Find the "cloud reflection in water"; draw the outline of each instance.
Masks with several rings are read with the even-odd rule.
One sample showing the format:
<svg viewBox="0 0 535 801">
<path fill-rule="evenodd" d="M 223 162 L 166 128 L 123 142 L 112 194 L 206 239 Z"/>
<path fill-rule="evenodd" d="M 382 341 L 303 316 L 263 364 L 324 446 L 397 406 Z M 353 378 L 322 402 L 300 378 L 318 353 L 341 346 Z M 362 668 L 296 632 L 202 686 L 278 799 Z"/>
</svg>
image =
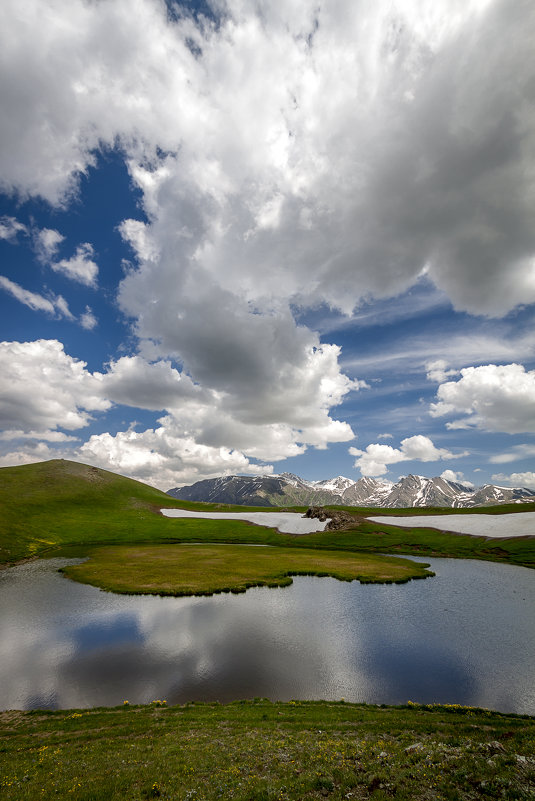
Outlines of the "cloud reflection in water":
<svg viewBox="0 0 535 801">
<path fill-rule="evenodd" d="M 260 696 L 275 699 L 341 699 L 374 703 L 443 702 L 488 706 L 508 711 L 535 713 L 535 692 L 532 688 L 532 665 L 535 660 L 535 576 L 528 569 L 490 563 L 432 559 L 436 578 L 402 585 L 362 585 L 326 578 L 296 577 L 291 588 L 253 588 L 245 594 L 190 598 L 115 595 L 67 580 L 54 570 L 67 560 L 29 563 L 0 573 L 0 708 L 79 707 L 149 702 L 163 697 L 171 704 L 194 700 L 221 700 Z"/>
</svg>

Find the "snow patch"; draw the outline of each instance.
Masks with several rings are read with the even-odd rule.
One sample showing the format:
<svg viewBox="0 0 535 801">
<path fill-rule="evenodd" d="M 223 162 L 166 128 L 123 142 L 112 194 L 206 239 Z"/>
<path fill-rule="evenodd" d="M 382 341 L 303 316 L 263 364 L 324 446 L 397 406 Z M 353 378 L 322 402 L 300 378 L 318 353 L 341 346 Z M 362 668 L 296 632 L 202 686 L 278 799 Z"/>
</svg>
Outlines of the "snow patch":
<svg viewBox="0 0 535 801">
<path fill-rule="evenodd" d="M 528 536 L 535 536 L 535 512 L 522 512 L 524 513 L 502 514 L 436 515 L 422 516 L 388 516 L 368 517 L 370 521 L 382 524 L 388 524 L 403 527 L 435 528 L 446 531 L 490 538 L 506 538 Z"/>
<path fill-rule="evenodd" d="M 220 520 L 238 520 L 250 522 L 262 526 L 276 528 L 283 533 L 306 534 L 324 530 L 327 521 L 320 521 L 314 518 L 305 518 L 297 513 L 281 512 L 215 512 L 195 511 L 179 509 L 160 509 L 163 515 L 171 518 L 194 518 Z"/>
</svg>

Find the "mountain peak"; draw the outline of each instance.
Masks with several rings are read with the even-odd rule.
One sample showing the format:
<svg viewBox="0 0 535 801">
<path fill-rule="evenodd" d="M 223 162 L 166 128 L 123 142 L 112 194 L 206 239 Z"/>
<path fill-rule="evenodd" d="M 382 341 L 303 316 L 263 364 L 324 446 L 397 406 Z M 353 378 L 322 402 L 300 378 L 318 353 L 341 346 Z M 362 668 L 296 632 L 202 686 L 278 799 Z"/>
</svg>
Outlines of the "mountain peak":
<svg viewBox="0 0 535 801">
<path fill-rule="evenodd" d="M 286 472 L 278 475 L 268 476 L 229 476 L 200 481 L 190 486 L 169 490 L 168 494 L 183 500 L 263 506 L 271 507 L 297 505 L 343 505 L 392 508 L 423 507 L 427 506 L 464 508 L 510 502 L 535 502 L 535 492 L 525 488 L 507 488 L 488 485 L 476 488 L 438 477 L 431 478 L 411 474 L 402 478 L 396 483 L 372 477 L 363 477 L 356 481 L 343 476 L 316 481 L 307 481 L 292 473 Z"/>
</svg>

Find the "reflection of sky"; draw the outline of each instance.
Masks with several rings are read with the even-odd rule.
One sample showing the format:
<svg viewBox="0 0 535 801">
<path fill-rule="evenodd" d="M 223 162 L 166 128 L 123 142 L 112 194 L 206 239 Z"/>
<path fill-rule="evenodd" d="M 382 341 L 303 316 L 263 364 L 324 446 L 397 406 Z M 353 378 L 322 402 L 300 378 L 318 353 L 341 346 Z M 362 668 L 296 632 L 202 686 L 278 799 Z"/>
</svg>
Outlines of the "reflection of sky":
<svg viewBox="0 0 535 801">
<path fill-rule="evenodd" d="M 288 588 L 257 588 L 240 595 L 219 595 L 209 598 L 167 598 L 115 595 L 67 580 L 42 561 L 4 570 L 0 575 L 0 708 L 67 707 L 143 702 L 165 697 L 170 704 L 195 699 L 227 701 L 239 697 L 267 696 L 274 699 L 319 698 L 388 703 L 412 701 L 461 703 L 535 714 L 532 666 L 535 662 L 535 574 L 527 569 L 491 563 L 432 559 L 438 577 L 401 585 L 362 585 L 323 578 L 297 577 Z M 53 568 L 66 561 L 50 560 Z"/>
<path fill-rule="evenodd" d="M 73 632 L 73 643 L 78 653 L 87 650 L 93 650 L 110 646 L 115 646 L 130 642 L 141 642 L 143 638 L 139 629 L 137 616 L 132 613 L 117 614 L 113 619 L 102 622 L 92 620 L 85 625 L 81 626 Z"/>
</svg>

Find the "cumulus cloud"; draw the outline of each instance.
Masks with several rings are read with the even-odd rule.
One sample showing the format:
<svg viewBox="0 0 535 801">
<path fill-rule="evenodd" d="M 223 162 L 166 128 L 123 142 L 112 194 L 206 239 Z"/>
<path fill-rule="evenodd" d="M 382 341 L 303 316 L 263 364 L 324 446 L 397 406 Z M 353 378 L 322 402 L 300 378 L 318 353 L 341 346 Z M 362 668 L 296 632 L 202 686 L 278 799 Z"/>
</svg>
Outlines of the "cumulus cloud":
<svg viewBox="0 0 535 801">
<path fill-rule="evenodd" d="M 98 268 L 97 264 L 93 261 L 94 253 L 94 249 L 90 243 L 83 243 L 78 246 L 74 255 L 69 259 L 64 259 L 57 262 L 50 262 L 50 266 L 54 271 L 62 273 L 70 279 L 91 287 L 96 287 L 97 282 Z"/>
<path fill-rule="evenodd" d="M 36 255 L 40 262 L 44 264 L 49 264 L 57 253 L 59 246 L 65 237 L 54 229 L 43 228 L 35 231 L 33 235 L 33 244 Z"/>
<path fill-rule="evenodd" d="M 458 375 L 459 371 L 452 369 L 447 369 L 448 366 L 446 360 L 437 360 L 427 363 L 426 367 L 428 379 L 437 383 L 443 383 L 448 378 L 455 375 Z"/>
<path fill-rule="evenodd" d="M 119 0 L 91 4 L 80 0 L 44 0 L 32 0 L 5 0 L 0 31 L 1 115 L 0 187 L 23 198 L 38 195 L 59 206 L 68 203 L 100 147 L 118 147 L 140 192 L 144 220 L 124 220 L 119 231 L 132 248 L 135 262 L 120 285 L 118 301 L 140 341 L 140 358 L 181 365 L 180 381 L 161 368 L 178 393 L 180 412 L 166 406 L 170 421 L 183 420 L 181 437 L 201 447 L 224 448 L 261 459 L 275 452 L 282 457 L 353 438 L 351 427 L 330 415 L 349 393 L 366 385 L 343 374 L 339 349 L 296 321 L 294 310 L 324 303 L 349 315 L 361 299 L 393 297 L 425 277 L 448 296 L 457 309 L 494 316 L 535 299 L 533 271 L 535 194 L 531 167 L 535 133 L 533 105 L 527 102 L 535 72 L 532 56 L 535 8 L 524 2 L 513 15 L 507 0 L 437 0 L 431 8 L 422 0 L 320 6 L 311 0 L 266 1 L 260 9 L 237 0 L 224 0 L 216 5 L 217 24 L 181 12 L 170 18 L 163 2 Z M 50 266 L 86 286 L 95 286 L 98 270 L 91 245 L 83 243 L 74 256 Z M 105 380 L 119 399 L 129 365 L 113 366 Z M 195 401 L 181 396 L 185 375 L 195 388 Z M 436 380 L 451 377 L 444 368 L 431 368 Z M 440 394 L 434 414 L 444 413 Z"/>
<path fill-rule="evenodd" d="M 526 472 L 519 472 L 506 475 L 501 473 L 492 475 L 492 480 L 498 482 L 504 483 L 514 487 L 525 487 L 531 489 L 535 489 L 535 473 L 528 471 Z"/>
<path fill-rule="evenodd" d="M 17 300 L 35 311 L 41 311 L 53 316 L 65 317 L 70 320 L 74 320 L 67 303 L 61 295 L 55 295 L 51 293 L 49 298 L 26 289 L 4 276 L 0 275 L 0 288 L 12 295 Z"/>
<path fill-rule="evenodd" d="M 4 216 L 0 218 L 0 240 L 4 240 L 13 243 L 17 242 L 18 233 L 27 233 L 27 227 L 15 218 L 10 216 Z"/>
<path fill-rule="evenodd" d="M 88 426 L 91 411 L 106 411 L 112 404 L 102 396 L 100 381 L 87 371 L 85 362 L 73 358 L 64 352 L 63 345 L 56 340 L 38 340 L 34 342 L 0 342 L 0 371 L 4 378 L 0 392 L 0 427 L 7 431 L 41 432 L 54 431 L 61 427 L 71 431 Z"/>
<path fill-rule="evenodd" d="M 465 479 L 463 472 L 459 471 L 454 471 L 450 469 L 446 469 L 441 473 L 440 477 L 448 481 L 463 484 L 464 486 L 473 487 L 473 483 Z"/>
<path fill-rule="evenodd" d="M 535 371 L 526 371 L 522 365 L 514 363 L 507 365 L 489 365 L 465 368 L 460 371 L 461 377 L 458 381 L 450 381 L 440 385 L 437 391 L 437 402 L 431 404 L 430 414 L 435 417 L 464 415 L 446 424 L 449 429 L 465 429 L 474 427 L 490 431 L 499 431 L 509 433 L 535 432 Z"/>
<path fill-rule="evenodd" d="M 3 441 L 40 439 L 59 444 L 73 441 L 62 429 L 73 431 L 87 427 L 94 417 L 94 412 L 106 412 L 114 403 L 154 411 L 167 411 L 158 421 L 158 427 L 139 432 L 132 428 L 115 434 L 95 434 L 79 448 L 63 453 L 70 458 L 84 459 L 164 487 L 222 473 L 235 472 L 270 473 L 273 467 L 253 463 L 286 458 L 303 452 L 307 446 L 325 447 L 327 442 L 350 440 L 353 435 L 348 424 L 330 419 L 326 410 L 346 388 L 338 386 L 336 369 L 333 381 L 328 370 L 330 356 L 320 353 L 319 374 L 298 376 L 296 380 L 306 382 L 300 395 L 295 391 L 301 406 L 294 416 L 273 410 L 274 422 L 266 418 L 270 410 L 265 406 L 263 414 L 246 416 L 227 393 L 204 387 L 166 361 L 149 362 L 140 355 L 122 357 L 109 363 L 104 371 L 91 373 L 84 362 L 71 357 L 57 340 L 41 340 L 34 342 L 0 342 L 0 368 L 5 379 L 0 395 L 0 425 L 4 430 Z M 326 408 L 317 407 L 317 397 L 307 407 L 306 390 L 314 390 Z M 288 417 L 283 423 L 277 418 Z"/>
<path fill-rule="evenodd" d="M 9 451 L 0 455 L 0 467 L 7 467 L 35 463 L 61 457 L 57 450 L 50 448 L 46 442 L 39 441 L 27 444 L 13 451 Z M 70 458 L 73 458 L 71 454 Z"/>
<path fill-rule="evenodd" d="M 105 374 L 98 374 L 104 394 L 116 403 L 152 410 L 160 410 L 168 408 L 181 408 L 183 399 L 202 401 L 203 394 L 187 375 L 183 375 L 166 361 L 151 364 L 138 355 L 130 357 L 123 357 L 111 362 Z"/>
<path fill-rule="evenodd" d="M 241 452 L 222 447 L 218 448 L 200 445 L 192 438 L 184 437 L 181 430 L 175 431 L 169 425 L 138 432 L 132 430 L 120 432 L 114 437 L 107 433 L 92 436 L 79 450 L 79 456 L 83 460 L 165 489 L 206 478 L 239 473 L 270 474 L 274 468 L 268 465 L 253 465 Z"/>
<path fill-rule="evenodd" d="M 0 172 L 4 188 L 61 202 L 73 191 L 77 178 L 93 161 L 96 148 L 120 142 L 129 159 L 133 178 L 143 190 L 151 227 L 172 224 L 177 263 L 192 255 L 227 285 L 239 276 L 245 296 L 294 295 L 306 304 L 321 299 L 350 312 L 360 296 L 394 296 L 425 272 L 462 310 L 497 315 L 535 298 L 532 263 L 535 244 L 533 228 L 533 107 L 523 99 L 529 95 L 534 71 L 532 56 L 535 10 L 525 2 L 512 14 L 507 0 L 436 1 L 431 14 L 423 2 L 382 1 L 366 6 L 319 6 L 313 1 L 263 4 L 262 14 L 236 0 L 218 4 L 218 25 L 180 14 L 169 20 L 163 3 L 137 0 L 135 15 L 125 0 L 90 5 L 79 0 L 58 0 L 43 15 L 38 0 L 6 0 L 0 45 L 5 87 L 1 136 L 4 146 Z"/>
<path fill-rule="evenodd" d="M 80 325 L 85 329 L 90 331 L 94 329 L 98 325 L 98 321 L 90 307 L 86 306 L 85 312 L 81 315 L 80 320 Z"/>
<path fill-rule="evenodd" d="M 0 393 L 0 426 L 4 431 L 4 438 L 35 437 L 38 430 L 44 439 L 51 441 L 66 441 L 63 436 L 56 433 L 57 429 L 77 430 L 86 427 L 91 419 L 90 412 L 107 411 L 112 405 L 125 403 L 133 407 L 156 410 L 168 407 L 183 411 L 182 399 L 199 401 L 197 397 L 202 395 L 187 376 L 182 376 L 167 362 L 149 364 L 140 357 L 123 357 L 109 364 L 105 372 L 89 372 L 86 363 L 65 353 L 62 343 L 56 340 L 39 340 L 32 342 L 0 342 L 0 366 L 4 380 Z"/>
<path fill-rule="evenodd" d="M 362 476 L 377 476 L 384 475 L 388 470 L 388 465 L 411 460 L 426 462 L 458 458 L 466 456 L 466 452 L 455 454 L 443 448 L 436 448 L 431 439 L 423 435 L 415 435 L 401 441 L 399 449 L 384 444 L 369 444 L 365 451 L 352 447 L 348 449 L 350 454 L 357 457 L 353 466 L 360 469 Z"/>
</svg>

